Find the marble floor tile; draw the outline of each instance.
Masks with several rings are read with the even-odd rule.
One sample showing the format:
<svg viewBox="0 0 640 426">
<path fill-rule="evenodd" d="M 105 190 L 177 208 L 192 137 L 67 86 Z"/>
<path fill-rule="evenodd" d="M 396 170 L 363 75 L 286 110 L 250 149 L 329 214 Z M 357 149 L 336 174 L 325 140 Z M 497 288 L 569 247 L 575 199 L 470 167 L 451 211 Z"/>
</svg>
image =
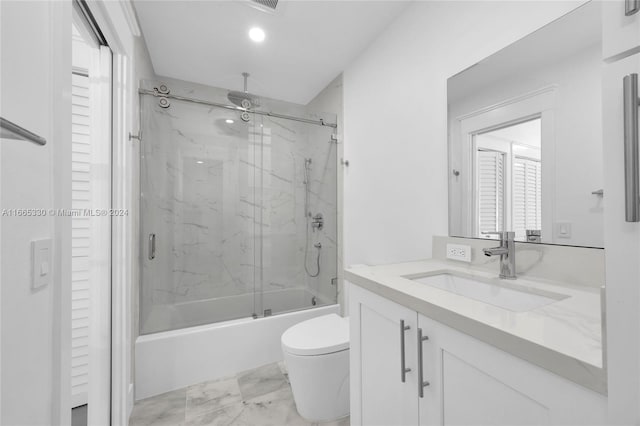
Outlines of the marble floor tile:
<svg viewBox="0 0 640 426">
<path fill-rule="evenodd" d="M 349 426 L 349 417 L 330 422 L 310 422 L 301 417 L 297 411 L 289 383 L 285 377 L 286 369 L 283 363 L 275 363 L 241 373 L 237 377 L 201 383 L 187 388 L 139 401 L 135 406 L 130 421 L 131 426 L 281 426 Z"/>
<path fill-rule="evenodd" d="M 253 426 L 257 425 L 272 426 L 292 425 L 293 426 L 311 426 L 311 423 L 300 417 L 297 412 L 291 391 L 290 386 L 284 386 L 277 390 L 244 401 L 244 408 L 240 414 L 234 420 L 233 426 Z"/>
<path fill-rule="evenodd" d="M 288 376 L 288 371 L 284 362 L 285 361 L 282 361 L 278 363 L 279 366 L 281 371 L 285 377 L 285 379 L 290 385 L 289 374 Z"/>
<path fill-rule="evenodd" d="M 195 417 L 191 417 L 186 421 L 186 426 L 226 426 L 237 425 L 236 420 L 242 413 L 245 407 L 245 403 L 242 402 L 230 405 L 216 411 L 209 412 L 203 415 Z"/>
<path fill-rule="evenodd" d="M 184 425 L 185 417 L 186 395 L 186 388 L 185 388 L 142 400 L 136 403 L 130 418 L 129 426 L 180 426 Z"/>
<path fill-rule="evenodd" d="M 186 419 L 197 417 L 212 411 L 217 411 L 226 406 L 240 403 L 242 399 L 236 376 L 231 378 L 206 382 L 188 387 L 186 393 Z"/>
<path fill-rule="evenodd" d="M 242 397 L 246 401 L 278 390 L 284 387 L 289 387 L 286 379 L 277 363 L 273 363 L 247 371 L 238 375 L 238 381 Z"/>
</svg>

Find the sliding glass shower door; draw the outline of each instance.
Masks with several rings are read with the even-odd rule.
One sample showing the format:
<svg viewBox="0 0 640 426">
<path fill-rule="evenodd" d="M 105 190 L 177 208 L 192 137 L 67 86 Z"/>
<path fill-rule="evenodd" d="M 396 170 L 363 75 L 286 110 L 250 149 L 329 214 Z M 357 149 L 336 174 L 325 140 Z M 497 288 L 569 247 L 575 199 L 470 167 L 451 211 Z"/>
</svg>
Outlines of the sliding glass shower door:
<svg viewBox="0 0 640 426">
<path fill-rule="evenodd" d="M 141 178 L 141 209 L 140 213 L 141 253 L 140 332 L 145 334 L 241 318 L 266 316 L 335 302 L 336 250 L 336 147 L 332 138 L 335 128 L 257 114 L 242 117 L 240 112 L 186 101 L 171 100 L 169 108 L 161 107 L 156 97 L 142 95 Z"/>
<path fill-rule="evenodd" d="M 149 333 L 222 320 L 251 316 L 256 310 L 256 261 L 260 254 L 256 250 L 259 227 L 255 219 L 258 212 L 256 197 L 259 175 L 253 165 L 259 163 L 261 155 L 260 140 L 256 141 L 256 124 L 253 118 L 247 123 L 240 121 L 237 114 L 223 109 L 211 109 L 185 102 L 174 102 L 169 109 L 162 109 L 155 98 L 142 98 L 141 188 L 142 287 L 141 292 L 141 333 Z M 227 303 L 215 306 L 215 313 L 207 303 L 210 299 L 227 298 Z"/>
</svg>

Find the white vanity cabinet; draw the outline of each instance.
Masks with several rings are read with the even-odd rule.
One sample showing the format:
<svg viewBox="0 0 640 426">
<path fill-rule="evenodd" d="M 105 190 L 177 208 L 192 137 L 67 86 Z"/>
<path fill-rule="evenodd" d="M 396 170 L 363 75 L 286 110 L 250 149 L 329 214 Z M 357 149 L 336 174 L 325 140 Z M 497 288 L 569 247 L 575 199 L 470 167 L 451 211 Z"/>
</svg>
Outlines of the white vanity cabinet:
<svg viewBox="0 0 640 426">
<path fill-rule="evenodd" d="M 603 58 L 608 59 L 636 49 L 640 48 L 640 11 L 634 13 L 628 16 L 625 14 L 627 8 L 632 9 L 636 6 L 640 8 L 640 1 L 636 0 L 608 0 L 602 2 L 603 36 Z"/>
<path fill-rule="evenodd" d="M 415 339 L 411 338 L 415 333 L 417 322 L 416 312 L 351 285 L 350 294 L 350 323 L 351 341 L 350 356 L 351 374 L 350 381 L 357 386 L 351 386 L 351 424 L 404 426 L 418 424 L 418 401 L 416 397 L 415 371 L 417 360 L 417 347 Z M 411 370 L 405 373 L 405 382 L 402 381 L 402 365 Z"/>
<path fill-rule="evenodd" d="M 605 397 L 424 316 L 359 287 L 352 285 L 350 294 L 351 324 L 351 421 L 353 425 L 572 425 L 601 425 L 606 423 L 606 401 Z M 410 328 L 405 333 L 405 364 L 411 370 L 406 373 L 406 382 L 401 382 L 401 355 L 400 322 L 402 318 Z M 423 392 L 420 396 L 420 373 L 422 373 Z M 419 364 L 419 345 L 423 346 Z"/>
<path fill-rule="evenodd" d="M 423 341 L 424 380 L 430 383 L 420 401 L 420 424 L 470 425 L 601 425 L 606 424 L 606 398 L 548 371 L 426 317 L 418 315 L 418 328 L 430 339 Z"/>
</svg>

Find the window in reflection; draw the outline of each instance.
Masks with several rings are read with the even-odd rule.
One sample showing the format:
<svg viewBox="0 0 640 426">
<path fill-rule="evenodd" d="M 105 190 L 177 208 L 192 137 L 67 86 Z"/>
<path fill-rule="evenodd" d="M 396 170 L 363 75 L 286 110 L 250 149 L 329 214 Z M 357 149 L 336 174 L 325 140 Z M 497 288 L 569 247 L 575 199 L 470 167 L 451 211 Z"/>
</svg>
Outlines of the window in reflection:
<svg viewBox="0 0 640 426">
<path fill-rule="evenodd" d="M 497 236 L 484 234 L 488 232 L 511 230 L 515 231 L 517 240 L 527 240 L 527 233 L 539 236 L 542 227 L 541 164 L 541 118 L 531 120 L 475 135 L 474 140 L 476 191 L 477 195 L 476 210 L 478 237 L 495 238 Z"/>
</svg>

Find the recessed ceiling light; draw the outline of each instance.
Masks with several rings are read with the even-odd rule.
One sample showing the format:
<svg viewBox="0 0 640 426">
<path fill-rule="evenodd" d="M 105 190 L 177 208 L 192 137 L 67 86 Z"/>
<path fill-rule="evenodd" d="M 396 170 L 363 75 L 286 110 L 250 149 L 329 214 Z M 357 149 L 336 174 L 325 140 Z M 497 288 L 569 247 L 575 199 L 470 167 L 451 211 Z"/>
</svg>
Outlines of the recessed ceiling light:
<svg viewBox="0 0 640 426">
<path fill-rule="evenodd" d="M 266 36 L 264 31 L 260 28 L 256 27 L 250 29 L 249 33 L 249 37 L 255 42 L 262 42 L 264 41 Z"/>
<path fill-rule="evenodd" d="M 227 119 L 224 121 L 228 124 L 233 124 L 234 122 L 235 121 L 231 119 Z"/>
<path fill-rule="evenodd" d="M 199 160 L 195 162 L 198 164 L 203 164 L 204 162 Z"/>
</svg>

